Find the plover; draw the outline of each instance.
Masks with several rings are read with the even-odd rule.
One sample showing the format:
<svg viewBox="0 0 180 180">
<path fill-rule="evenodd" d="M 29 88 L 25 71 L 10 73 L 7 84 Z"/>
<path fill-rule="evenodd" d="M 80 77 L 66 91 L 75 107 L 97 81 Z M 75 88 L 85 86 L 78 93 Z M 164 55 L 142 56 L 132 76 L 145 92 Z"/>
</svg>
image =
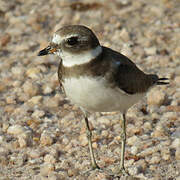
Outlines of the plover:
<svg viewBox="0 0 180 180">
<path fill-rule="evenodd" d="M 92 134 L 89 126 L 87 112 L 108 112 L 119 111 L 122 115 L 122 132 L 121 136 L 122 140 L 121 145 L 121 149 L 120 172 L 125 172 L 124 162 L 124 158 L 126 139 L 126 114 L 127 110 L 141 99 L 152 86 L 159 85 L 168 85 L 167 78 L 160 78 L 154 74 L 146 74 L 142 71 L 127 57 L 107 47 L 101 46 L 95 34 L 87 27 L 80 25 L 68 25 L 70 26 L 65 26 L 55 32 L 49 45 L 44 49 L 39 52 L 38 56 L 42 56 L 50 54 L 54 54 L 60 57 L 60 62 L 58 70 L 58 76 L 60 84 L 61 84 L 66 95 L 72 102 L 80 107 L 83 113 L 87 130 L 87 135 L 91 160 L 92 169 L 99 168 L 94 156 L 91 139 Z"/>
</svg>

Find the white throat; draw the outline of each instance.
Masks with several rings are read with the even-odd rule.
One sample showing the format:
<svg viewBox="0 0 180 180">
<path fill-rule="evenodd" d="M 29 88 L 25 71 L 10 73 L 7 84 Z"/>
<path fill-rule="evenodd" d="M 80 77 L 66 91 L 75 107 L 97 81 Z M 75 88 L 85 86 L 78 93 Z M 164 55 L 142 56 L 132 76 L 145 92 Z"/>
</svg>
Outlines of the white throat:
<svg viewBox="0 0 180 180">
<path fill-rule="evenodd" d="M 84 53 L 75 54 L 69 53 L 71 52 L 61 51 L 57 52 L 57 55 L 61 57 L 63 65 L 66 67 L 72 67 L 72 66 L 84 64 L 89 62 L 93 59 L 97 57 L 102 52 L 102 48 L 100 45 L 98 46 L 94 49 L 83 52 Z"/>
</svg>

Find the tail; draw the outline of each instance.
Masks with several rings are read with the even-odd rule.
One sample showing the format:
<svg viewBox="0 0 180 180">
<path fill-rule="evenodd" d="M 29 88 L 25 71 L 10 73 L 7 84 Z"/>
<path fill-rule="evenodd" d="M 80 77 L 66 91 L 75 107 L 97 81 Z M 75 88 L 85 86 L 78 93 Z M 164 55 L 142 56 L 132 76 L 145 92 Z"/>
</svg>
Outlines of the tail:
<svg viewBox="0 0 180 180">
<path fill-rule="evenodd" d="M 158 85 L 165 85 L 169 84 L 169 82 L 165 82 L 163 81 L 168 81 L 170 79 L 166 78 L 158 78 L 158 81 L 155 83 Z"/>
<path fill-rule="evenodd" d="M 170 79 L 166 78 L 159 78 L 157 75 L 151 74 L 149 76 L 151 80 L 149 81 L 151 81 L 151 85 L 165 85 L 169 84 L 168 80 Z"/>
</svg>

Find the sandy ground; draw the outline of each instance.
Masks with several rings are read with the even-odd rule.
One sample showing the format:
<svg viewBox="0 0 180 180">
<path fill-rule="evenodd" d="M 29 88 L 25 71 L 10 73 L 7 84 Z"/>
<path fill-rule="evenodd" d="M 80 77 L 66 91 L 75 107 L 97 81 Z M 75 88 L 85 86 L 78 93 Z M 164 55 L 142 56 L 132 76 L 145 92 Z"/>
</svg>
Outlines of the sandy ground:
<svg viewBox="0 0 180 180">
<path fill-rule="evenodd" d="M 90 167 L 89 155 L 82 114 L 77 106 L 71 104 L 65 97 L 59 87 L 57 76 L 57 71 L 59 59 L 53 56 L 37 57 L 38 51 L 47 45 L 53 32 L 65 24 L 83 24 L 93 29 L 102 44 L 120 52 L 126 55 L 136 63 L 140 68 L 149 73 L 156 73 L 161 77 L 170 77 L 170 85 L 153 88 L 143 100 L 129 110 L 127 114 L 127 136 L 126 160 L 125 165 L 131 176 L 119 179 L 180 180 L 180 10 L 180 0 L 139 0 L 135 1 L 127 0 L 118 0 L 82 1 L 82 3 L 75 3 L 78 1 L 38 0 L 0 0 L 0 180 L 64 180 L 68 179 L 85 180 L 102 180 L 118 179 L 110 176 L 106 171 L 87 171 Z M 116 113 L 102 115 L 101 113 L 91 114 L 89 118 L 93 135 L 93 145 L 98 163 L 101 168 L 114 172 L 119 163 L 121 150 L 120 137 L 121 128 L 120 119 L 120 114 Z"/>
</svg>

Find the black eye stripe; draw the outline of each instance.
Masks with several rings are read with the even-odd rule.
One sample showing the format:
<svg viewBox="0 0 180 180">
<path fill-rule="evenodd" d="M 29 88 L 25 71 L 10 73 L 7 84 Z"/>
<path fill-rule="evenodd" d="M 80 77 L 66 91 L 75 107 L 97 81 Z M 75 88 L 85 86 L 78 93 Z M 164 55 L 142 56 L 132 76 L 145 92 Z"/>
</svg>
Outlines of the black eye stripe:
<svg viewBox="0 0 180 180">
<path fill-rule="evenodd" d="M 67 43 L 70 45 L 74 45 L 78 43 L 78 37 L 72 37 L 68 39 L 67 38 Z"/>
</svg>

